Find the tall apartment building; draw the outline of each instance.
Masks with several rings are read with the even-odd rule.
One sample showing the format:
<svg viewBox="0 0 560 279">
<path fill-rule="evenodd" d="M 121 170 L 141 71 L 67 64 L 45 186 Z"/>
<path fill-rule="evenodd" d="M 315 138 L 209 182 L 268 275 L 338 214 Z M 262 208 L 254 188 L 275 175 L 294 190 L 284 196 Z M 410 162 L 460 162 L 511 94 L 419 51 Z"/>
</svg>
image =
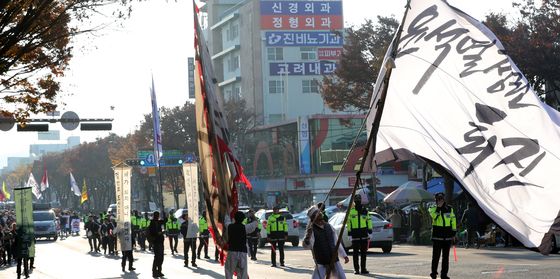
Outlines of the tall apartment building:
<svg viewBox="0 0 560 279">
<path fill-rule="evenodd" d="M 342 0 L 328 1 L 299 0 L 287 1 L 253 0 L 206 0 L 202 10 L 206 15 L 206 34 L 219 88 L 225 99 L 244 98 L 254 114 L 257 125 L 268 125 L 287 121 L 314 114 L 331 114 L 332 112 L 325 104 L 319 92 L 319 86 L 323 75 L 335 73 L 336 63 L 342 53 L 343 37 Z"/>
<path fill-rule="evenodd" d="M 356 148 L 349 152 L 365 116 L 347 113 L 334 113 L 325 104 L 319 92 L 319 86 L 324 75 L 333 74 L 342 53 L 344 31 L 342 9 L 342 0 L 205 0 L 201 10 L 205 14 L 204 29 L 218 85 L 225 99 L 243 98 L 254 113 L 257 126 L 241 142 L 243 153 L 240 159 L 253 186 L 252 197 L 270 206 L 274 204 L 285 203 L 295 210 L 323 200 L 329 205 L 341 200 L 351 193 L 355 178 L 355 170 L 361 159 L 363 148 Z M 390 166 L 380 178 L 382 185 L 397 186 L 407 180 L 405 166 Z M 362 132 L 360 144 L 364 145 L 366 134 Z M 348 165 L 342 167 L 346 157 L 350 158 Z M 361 177 L 371 180 L 371 174 Z M 337 177 L 339 170 L 343 175 Z"/>
</svg>

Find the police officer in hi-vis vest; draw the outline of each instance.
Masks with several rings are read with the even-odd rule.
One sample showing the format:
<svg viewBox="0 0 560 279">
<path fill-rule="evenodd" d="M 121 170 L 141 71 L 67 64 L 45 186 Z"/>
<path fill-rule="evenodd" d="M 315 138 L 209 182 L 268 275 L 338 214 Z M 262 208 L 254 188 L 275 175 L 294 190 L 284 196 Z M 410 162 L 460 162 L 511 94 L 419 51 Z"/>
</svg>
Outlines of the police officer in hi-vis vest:
<svg viewBox="0 0 560 279">
<path fill-rule="evenodd" d="M 362 200 L 360 195 L 355 195 L 354 200 L 354 207 L 350 209 L 350 210 L 346 225 L 348 233 L 352 240 L 353 260 L 355 274 L 368 274 L 369 272 L 366 267 L 366 263 L 369 238 L 369 234 L 372 233 L 372 220 L 366 208 L 362 206 Z"/>
<path fill-rule="evenodd" d="M 176 255 L 174 254 L 179 252 L 177 250 L 179 231 L 180 231 L 180 223 L 174 215 L 173 216 L 174 211 L 172 210 L 171 210 L 165 224 L 165 228 L 166 234 L 169 240 L 170 250 L 171 248 L 172 254 L 172 255 Z"/>
<path fill-rule="evenodd" d="M 202 211 L 202 215 L 199 219 L 199 235 L 200 245 L 198 246 L 197 257 L 200 260 L 202 248 L 203 249 L 204 247 L 204 258 L 207 259 L 211 259 L 208 255 L 208 246 L 209 236 L 210 234 L 208 228 L 208 224 L 206 220 L 206 211 Z"/>
<path fill-rule="evenodd" d="M 279 250 L 280 256 L 280 266 L 284 266 L 284 244 L 287 238 L 288 230 L 287 223 L 285 217 L 279 213 L 280 206 L 275 206 L 273 209 L 273 213 L 268 217 L 266 226 L 268 242 L 271 244 L 271 257 L 272 267 L 276 267 L 276 250 Z"/>
<path fill-rule="evenodd" d="M 146 251 L 146 243 L 145 245 L 147 231 L 146 233 L 146 231 L 149 225 L 150 221 L 147 214 L 146 212 L 144 217 L 140 216 L 138 220 L 138 234 L 137 232 L 138 239 L 138 243 L 142 251 Z"/>
<path fill-rule="evenodd" d="M 456 217 L 453 208 L 445 202 L 445 197 L 443 193 L 437 193 L 435 196 L 436 205 L 429 208 L 429 212 L 432 220 L 432 233 L 433 249 L 431 271 L 430 278 L 437 278 L 437 272 L 440 256 L 440 254 L 442 258 L 441 279 L 448 279 L 450 245 L 456 240 Z"/>
</svg>

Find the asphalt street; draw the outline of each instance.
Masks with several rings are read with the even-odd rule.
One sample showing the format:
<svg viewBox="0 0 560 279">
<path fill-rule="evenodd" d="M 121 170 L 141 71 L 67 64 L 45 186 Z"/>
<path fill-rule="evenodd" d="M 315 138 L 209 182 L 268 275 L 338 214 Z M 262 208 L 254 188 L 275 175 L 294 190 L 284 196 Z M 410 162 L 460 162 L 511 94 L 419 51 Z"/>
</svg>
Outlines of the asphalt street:
<svg viewBox="0 0 560 279">
<path fill-rule="evenodd" d="M 30 278 L 62 279 L 67 278 L 97 278 L 101 279 L 120 278 L 151 278 L 151 266 L 154 254 L 147 252 L 134 252 L 136 272 L 121 272 L 120 258 L 96 253 L 90 253 L 87 239 L 82 235 L 56 241 L 37 241 L 35 267 Z M 560 278 L 560 255 L 544 256 L 525 249 L 503 248 L 491 248 L 471 249 L 457 248 L 457 259 L 455 263 L 452 252 L 449 277 L 455 278 Z M 371 275 L 353 275 L 352 262 L 344 265 L 348 278 L 429 278 L 431 258 L 431 247 L 425 246 L 395 245 L 391 254 L 383 254 L 380 249 L 369 249 L 367 265 Z M 270 268 L 270 248 L 259 249 L 258 261 L 249 261 L 249 273 L 251 278 L 310 278 L 314 265 L 310 251 L 286 245 L 286 267 Z M 166 278 L 223 278 L 223 266 L 212 260 L 197 260 L 198 268 L 187 268 L 183 267 L 182 241 L 179 242 L 180 255 L 171 256 L 167 241 L 163 269 Z M 0 267 L 0 278 L 16 278 L 16 267 Z M 213 257 L 213 244 L 208 254 Z"/>
</svg>

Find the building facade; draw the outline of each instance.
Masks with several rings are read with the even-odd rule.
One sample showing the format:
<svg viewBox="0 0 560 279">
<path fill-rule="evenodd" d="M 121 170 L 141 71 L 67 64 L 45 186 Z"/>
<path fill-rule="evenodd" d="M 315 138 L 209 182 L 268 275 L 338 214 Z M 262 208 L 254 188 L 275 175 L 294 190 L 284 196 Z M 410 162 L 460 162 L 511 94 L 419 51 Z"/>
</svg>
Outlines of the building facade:
<svg viewBox="0 0 560 279">
<path fill-rule="evenodd" d="M 218 87 L 225 100 L 244 99 L 255 120 L 257 127 L 243 137 L 239 156 L 246 173 L 253 185 L 253 191 L 245 195 L 249 195 L 263 205 L 287 204 L 295 211 L 326 199 L 327 204 L 333 204 L 345 198 L 350 194 L 355 182 L 355 172 L 359 166 L 367 136 L 365 130 L 358 134 L 365 116 L 346 112 L 333 112 L 325 103 L 320 93 L 320 86 L 323 76 L 333 74 L 341 57 L 344 40 L 342 0 L 206 0 L 202 10 L 205 20 L 201 25 L 206 26 L 205 31 Z M 406 182 L 407 171 L 399 169 L 401 165 L 397 164 L 379 178 L 384 185 L 397 186 Z M 362 178 L 373 182 L 373 174 L 364 174 Z M 358 136 L 356 147 L 349 155 L 354 139 Z M 343 164 L 348 156 L 348 163 Z"/>
</svg>

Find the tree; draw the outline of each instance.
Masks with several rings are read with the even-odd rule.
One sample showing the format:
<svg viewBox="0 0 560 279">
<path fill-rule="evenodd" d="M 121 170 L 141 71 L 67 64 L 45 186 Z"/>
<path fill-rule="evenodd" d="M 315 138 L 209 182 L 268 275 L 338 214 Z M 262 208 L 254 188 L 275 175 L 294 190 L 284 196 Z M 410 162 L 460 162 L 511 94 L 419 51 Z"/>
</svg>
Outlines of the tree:
<svg viewBox="0 0 560 279">
<path fill-rule="evenodd" d="M 22 123 L 32 113 L 48 112 L 56 109 L 55 98 L 60 90 L 59 80 L 67 68 L 72 55 L 71 39 L 77 35 L 93 31 L 92 29 L 81 29 L 79 24 L 88 19 L 91 14 L 100 12 L 101 7 L 115 3 L 122 3 L 115 10 L 114 15 L 122 19 L 130 9 L 129 0 L 11 0 L 0 2 L 0 116 L 7 117 L 14 117 Z"/>
<path fill-rule="evenodd" d="M 334 76 L 324 76 L 322 84 L 321 93 L 327 105 L 332 109 L 336 111 L 342 111 L 354 108 L 363 111 L 368 110 L 375 80 L 378 74 L 386 51 L 398 26 L 398 21 L 392 17 L 384 17 L 378 16 L 378 23 L 374 24 L 372 20 L 368 20 L 358 28 L 352 27 L 348 28 L 343 49 L 343 54 Z"/>
<path fill-rule="evenodd" d="M 552 105 L 560 105 L 558 98 L 550 98 L 557 95 L 551 94 L 560 90 L 560 12 L 560 0 L 542 0 L 540 6 L 532 0 L 523 0 L 514 4 L 520 9 L 521 18 L 514 22 L 509 22 L 504 14 L 489 14 L 484 23 L 493 31 L 503 44 L 507 52 L 526 77 L 538 95 Z"/>
</svg>

